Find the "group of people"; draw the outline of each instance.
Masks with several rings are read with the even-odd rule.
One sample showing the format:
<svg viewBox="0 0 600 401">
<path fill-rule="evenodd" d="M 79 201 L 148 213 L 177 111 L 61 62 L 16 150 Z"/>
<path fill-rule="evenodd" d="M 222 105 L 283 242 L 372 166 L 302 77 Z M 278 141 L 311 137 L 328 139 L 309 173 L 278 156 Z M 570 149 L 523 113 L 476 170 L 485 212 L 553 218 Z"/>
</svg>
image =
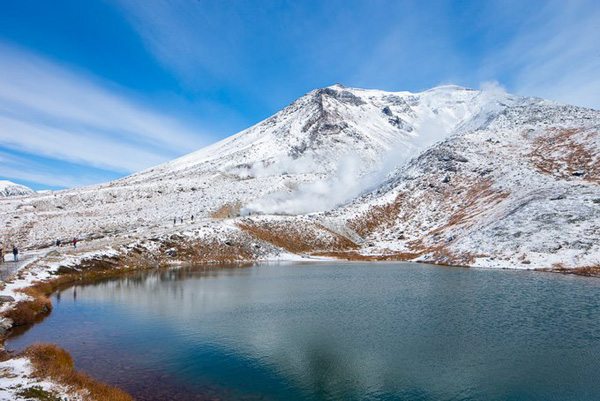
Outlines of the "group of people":
<svg viewBox="0 0 600 401">
<path fill-rule="evenodd" d="M 18 262 L 19 260 L 19 249 L 14 245 L 13 244 L 12 250 L 14 262 Z M 0 264 L 5 262 L 5 255 L 3 247 L 0 244 Z M 78 240 L 77 238 L 74 238 L 71 242 L 74 248 L 77 248 Z M 59 247 L 62 245 L 62 241 L 58 238 L 56 241 L 56 246 Z"/>
<path fill-rule="evenodd" d="M 173 222 L 175 226 L 177 223 L 178 218 L 176 217 L 174 217 Z M 181 223 L 185 222 L 184 221 L 184 218 L 182 217 L 179 218 L 180 222 Z M 194 215 L 191 215 L 191 222 L 195 221 L 194 220 Z"/>
<path fill-rule="evenodd" d="M 74 248 L 77 248 L 78 239 L 76 238 L 74 238 L 71 242 Z M 57 247 L 61 247 L 62 243 L 63 242 L 59 239 L 56 240 L 56 245 Z"/>
<path fill-rule="evenodd" d="M 14 262 L 18 262 L 19 256 L 19 252 L 18 248 L 14 245 L 13 244 L 12 250 L 14 261 Z M 5 261 L 5 257 L 4 250 L 2 246 L 0 246 L 0 263 L 2 263 Z"/>
</svg>

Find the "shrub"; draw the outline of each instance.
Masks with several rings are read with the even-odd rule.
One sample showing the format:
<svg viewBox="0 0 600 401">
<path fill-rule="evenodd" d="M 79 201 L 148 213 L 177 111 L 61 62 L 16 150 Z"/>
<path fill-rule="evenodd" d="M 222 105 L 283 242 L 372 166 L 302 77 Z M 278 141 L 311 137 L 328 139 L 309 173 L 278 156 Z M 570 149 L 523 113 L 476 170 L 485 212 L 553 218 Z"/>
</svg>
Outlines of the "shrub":
<svg viewBox="0 0 600 401">
<path fill-rule="evenodd" d="M 73 360 L 69 353 L 61 348 L 54 344 L 35 344 L 25 349 L 24 354 L 30 359 L 33 369 L 33 375 L 38 378 L 49 379 L 70 388 L 82 396 L 84 400 L 129 401 L 134 400 L 130 396 L 121 390 L 99 382 L 87 375 L 75 370 Z"/>
</svg>

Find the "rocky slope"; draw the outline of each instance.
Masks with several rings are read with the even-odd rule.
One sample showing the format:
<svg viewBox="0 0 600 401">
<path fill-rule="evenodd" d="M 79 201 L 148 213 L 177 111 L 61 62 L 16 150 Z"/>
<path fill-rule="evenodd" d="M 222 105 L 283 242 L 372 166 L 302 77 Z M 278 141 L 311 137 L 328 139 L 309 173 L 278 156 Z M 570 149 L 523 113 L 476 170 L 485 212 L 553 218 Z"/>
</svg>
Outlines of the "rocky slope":
<svg viewBox="0 0 600 401">
<path fill-rule="evenodd" d="M 598 112 L 545 102 L 507 107 L 480 127 L 457 134 L 432 147 L 400 169 L 381 188 L 357 200 L 351 206 L 335 212 L 337 216 L 345 219 L 348 226 L 360 233 L 362 239 L 373 245 L 370 252 L 379 253 L 393 251 L 418 253 L 423 260 L 472 266 L 555 268 L 600 265 L 600 172 L 599 168 L 600 138 L 600 121 Z"/>
<path fill-rule="evenodd" d="M 25 187 L 27 186 L 17 184 L 7 180 L 0 180 L 0 198 L 14 196 L 24 196 L 33 194 L 35 192 L 31 188 Z"/>
<path fill-rule="evenodd" d="M 0 201 L 0 223 L 8 237 L 28 246 L 42 246 L 60 238 L 83 238 L 145 243 L 150 239 L 166 241 L 176 235 L 182 241 L 239 239 L 245 246 L 236 252 L 265 258 L 281 253 L 342 255 L 355 257 L 416 258 L 442 263 L 504 267 L 583 266 L 599 262 L 600 174 L 598 167 L 600 112 L 537 99 L 516 96 L 497 91 L 476 91 L 450 85 L 419 93 L 351 89 L 337 85 L 310 92 L 267 120 L 207 148 L 165 164 L 107 184 Z"/>
</svg>

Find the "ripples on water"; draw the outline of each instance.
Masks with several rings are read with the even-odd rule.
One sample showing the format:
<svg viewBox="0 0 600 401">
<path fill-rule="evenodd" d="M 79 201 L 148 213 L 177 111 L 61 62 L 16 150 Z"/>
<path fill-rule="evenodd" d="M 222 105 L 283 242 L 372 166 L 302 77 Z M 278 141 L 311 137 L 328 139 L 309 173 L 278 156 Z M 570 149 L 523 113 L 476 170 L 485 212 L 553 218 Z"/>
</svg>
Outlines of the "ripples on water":
<svg viewBox="0 0 600 401">
<path fill-rule="evenodd" d="M 220 269 L 200 268 L 138 273 L 123 278 L 69 289 L 55 295 L 53 315 L 7 345 L 16 350 L 36 341 L 56 342 L 71 352 L 78 367 L 97 378 L 123 388 L 139 399 L 356 399 L 459 400 L 600 399 L 600 280 L 540 273 L 447 268 L 410 264 L 340 264 L 268 265 Z"/>
</svg>

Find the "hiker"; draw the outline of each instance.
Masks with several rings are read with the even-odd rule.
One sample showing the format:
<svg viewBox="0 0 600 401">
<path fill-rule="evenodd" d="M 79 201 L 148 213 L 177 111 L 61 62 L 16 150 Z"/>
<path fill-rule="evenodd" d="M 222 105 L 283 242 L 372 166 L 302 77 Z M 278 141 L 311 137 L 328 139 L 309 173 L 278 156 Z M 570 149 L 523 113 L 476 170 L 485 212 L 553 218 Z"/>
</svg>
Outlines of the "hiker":
<svg viewBox="0 0 600 401">
<path fill-rule="evenodd" d="M 14 258 L 14 262 L 18 262 L 19 259 L 18 258 L 19 252 L 17 247 L 13 245 L 13 250 L 12 250 Z"/>
<path fill-rule="evenodd" d="M 0 263 L 1 265 L 4 261 L 4 257 L 3 248 L 0 244 Z"/>
<path fill-rule="evenodd" d="M 183 219 L 181 216 L 180 221 L 180 223 L 183 223 Z"/>
<path fill-rule="evenodd" d="M 77 246 L 77 242 L 78 242 L 76 238 L 73 239 L 73 245 L 75 249 Z"/>
<path fill-rule="evenodd" d="M 194 215 L 191 215 L 191 220 L 193 223 L 194 219 Z"/>
<path fill-rule="evenodd" d="M 177 218 L 175 217 L 173 221 L 174 223 L 175 226 L 176 224 Z"/>
<path fill-rule="evenodd" d="M 56 246 L 59 247 L 61 246 L 61 242 L 60 239 L 57 239 L 56 242 Z"/>
</svg>

